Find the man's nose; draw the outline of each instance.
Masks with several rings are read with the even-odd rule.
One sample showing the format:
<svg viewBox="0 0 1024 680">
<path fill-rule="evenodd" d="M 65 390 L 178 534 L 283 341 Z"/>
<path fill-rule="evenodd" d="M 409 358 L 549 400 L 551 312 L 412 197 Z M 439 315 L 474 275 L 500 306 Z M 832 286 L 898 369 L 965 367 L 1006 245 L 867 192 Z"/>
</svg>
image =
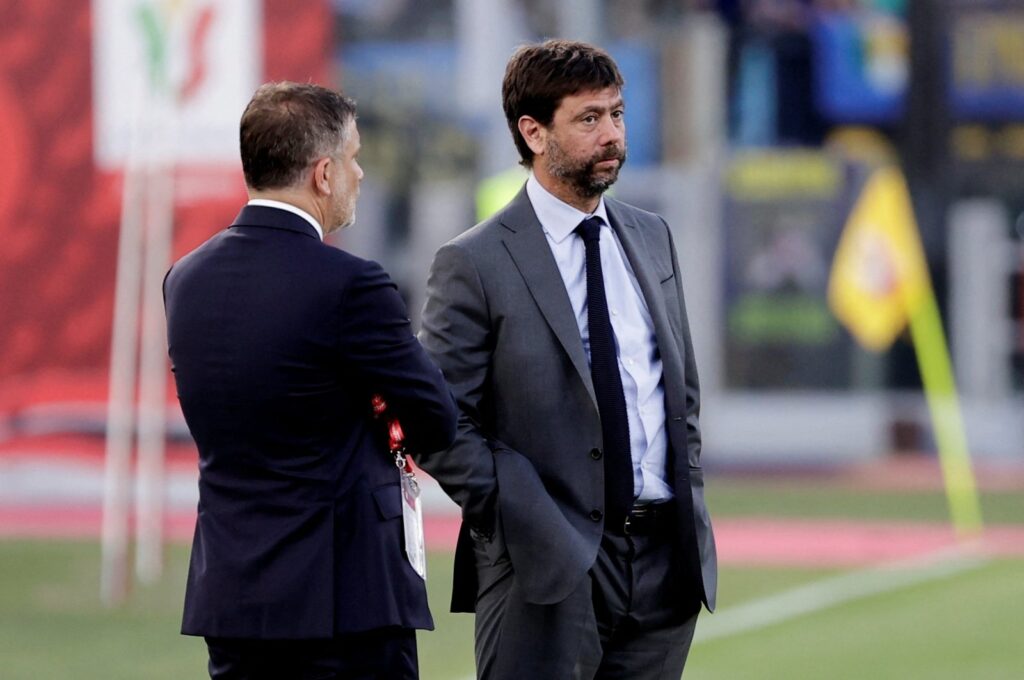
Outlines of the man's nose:
<svg viewBox="0 0 1024 680">
<path fill-rule="evenodd" d="M 610 116 L 606 116 L 602 118 L 600 129 L 600 144 L 605 145 L 623 141 L 625 137 L 624 125 L 620 118 L 617 120 Z"/>
</svg>

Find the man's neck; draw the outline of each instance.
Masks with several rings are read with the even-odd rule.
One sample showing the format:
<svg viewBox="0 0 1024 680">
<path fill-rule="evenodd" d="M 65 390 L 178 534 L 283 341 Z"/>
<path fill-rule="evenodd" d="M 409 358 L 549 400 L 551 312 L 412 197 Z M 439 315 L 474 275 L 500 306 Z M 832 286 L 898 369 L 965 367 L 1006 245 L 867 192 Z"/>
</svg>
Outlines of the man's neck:
<svg viewBox="0 0 1024 680">
<path fill-rule="evenodd" d="M 544 171 L 539 164 L 535 164 L 532 171 L 540 185 L 551 194 L 560 200 L 584 213 L 591 214 L 596 210 L 600 202 L 601 195 L 584 197 L 579 195 L 575 188 L 563 180 Z"/>
<path fill-rule="evenodd" d="M 291 205 L 304 211 L 316 220 L 324 228 L 325 234 L 327 230 L 323 212 L 319 205 L 306 194 L 300 191 L 284 189 L 260 190 L 254 190 L 250 188 L 248 192 L 250 200 L 255 199 L 279 201 Z"/>
</svg>

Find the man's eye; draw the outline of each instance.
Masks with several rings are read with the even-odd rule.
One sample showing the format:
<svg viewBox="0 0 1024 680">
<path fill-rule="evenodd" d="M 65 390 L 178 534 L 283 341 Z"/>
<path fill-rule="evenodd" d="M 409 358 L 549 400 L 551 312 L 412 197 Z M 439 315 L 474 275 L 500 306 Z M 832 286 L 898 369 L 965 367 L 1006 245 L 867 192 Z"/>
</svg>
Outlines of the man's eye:
<svg viewBox="0 0 1024 680">
<path fill-rule="evenodd" d="M 624 111 L 620 110 L 617 110 L 612 112 L 612 117 L 615 119 L 622 119 L 624 116 Z"/>
</svg>

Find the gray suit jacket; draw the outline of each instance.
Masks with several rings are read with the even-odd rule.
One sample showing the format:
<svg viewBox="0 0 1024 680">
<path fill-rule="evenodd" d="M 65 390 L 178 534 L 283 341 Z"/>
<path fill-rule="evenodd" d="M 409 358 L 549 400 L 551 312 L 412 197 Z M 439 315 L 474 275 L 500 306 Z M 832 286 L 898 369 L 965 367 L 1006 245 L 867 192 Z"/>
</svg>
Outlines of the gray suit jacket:
<svg viewBox="0 0 1024 680">
<path fill-rule="evenodd" d="M 594 562 L 603 530 L 604 464 L 591 450 L 602 448 L 601 427 L 588 362 L 567 293 L 540 224 L 524 189 L 505 209 L 440 248 L 430 272 L 420 340 L 443 371 L 461 409 L 457 440 L 450 449 L 420 458 L 420 464 L 462 508 L 464 521 L 456 555 L 452 611 L 472 611 L 478 588 L 469 528 L 495 532 L 487 553 L 496 561 L 507 549 L 520 591 L 530 604 L 552 604 L 567 598 Z M 606 197 L 607 213 L 638 280 L 652 318 L 663 365 L 669 456 L 669 477 L 681 508 L 692 504 L 693 514 L 682 512 L 678 538 L 687 560 L 687 578 L 710 610 L 714 608 L 717 576 L 715 544 L 705 501 L 700 461 L 699 388 L 675 250 L 667 224 L 661 217 Z"/>
</svg>

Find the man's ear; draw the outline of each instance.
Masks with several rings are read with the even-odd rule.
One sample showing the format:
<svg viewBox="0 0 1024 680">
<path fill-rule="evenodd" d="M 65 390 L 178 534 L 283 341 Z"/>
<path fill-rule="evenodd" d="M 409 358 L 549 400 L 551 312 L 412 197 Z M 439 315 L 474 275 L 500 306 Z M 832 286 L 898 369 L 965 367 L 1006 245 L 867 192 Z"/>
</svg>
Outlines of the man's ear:
<svg viewBox="0 0 1024 680">
<path fill-rule="evenodd" d="M 528 146 L 535 155 L 542 155 L 546 147 L 546 142 L 547 128 L 541 124 L 536 119 L 525 115 L 520 117 L 518 124 L 519 131 Z"/>
<path fill-rule="evenodd" d="M 331 195 L 331 173 L 335 170 L 330 158 L 325 157 L 318 160 L 313 166 L 311 179 L 315 193 L 323 195 Z"/>
</svg>

